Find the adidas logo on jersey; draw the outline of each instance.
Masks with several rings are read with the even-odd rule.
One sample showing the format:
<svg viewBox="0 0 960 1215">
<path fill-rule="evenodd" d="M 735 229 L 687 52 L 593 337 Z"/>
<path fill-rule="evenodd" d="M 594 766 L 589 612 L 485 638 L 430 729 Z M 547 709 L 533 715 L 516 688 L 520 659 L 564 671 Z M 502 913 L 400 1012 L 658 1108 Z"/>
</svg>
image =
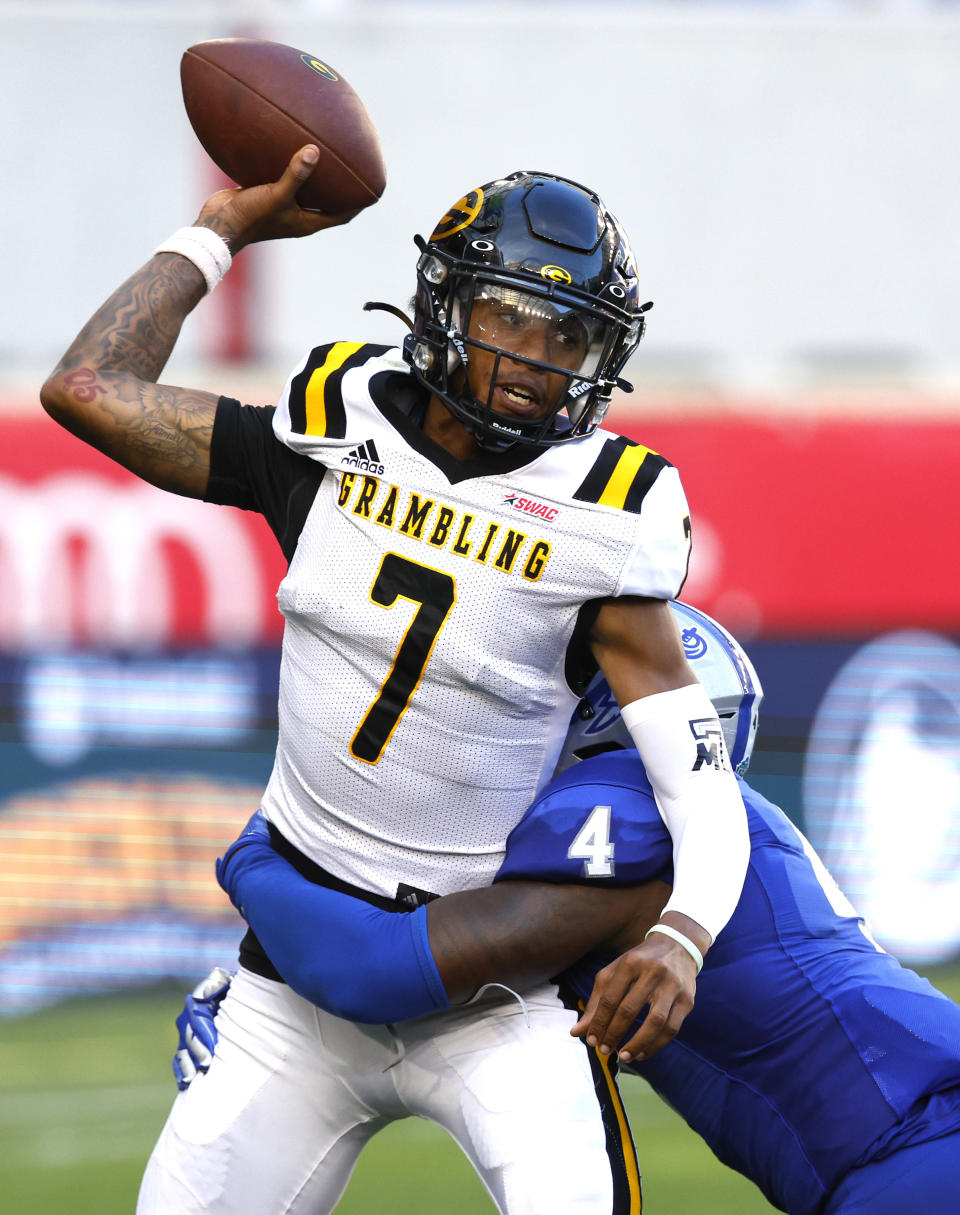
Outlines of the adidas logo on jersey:
<svg viewBox="0 0 960 1215">
<path fill-rule="evenodd" d="M 341 458 L 341 464 L 376 474 L 382 475 L 384 471 L 384 466 L 380 461 L 380 456 L 372 439 L 360 445 Z"/>
<path fill-rule="evenodd" d="M 514 509 L 530 515 L 536 518 L 552 522 L 557 516 L 559 512 L 556 508 L 513 492 L 508 492 L 504 499 L 504 504 L 510 506 Z"/>
</svg>

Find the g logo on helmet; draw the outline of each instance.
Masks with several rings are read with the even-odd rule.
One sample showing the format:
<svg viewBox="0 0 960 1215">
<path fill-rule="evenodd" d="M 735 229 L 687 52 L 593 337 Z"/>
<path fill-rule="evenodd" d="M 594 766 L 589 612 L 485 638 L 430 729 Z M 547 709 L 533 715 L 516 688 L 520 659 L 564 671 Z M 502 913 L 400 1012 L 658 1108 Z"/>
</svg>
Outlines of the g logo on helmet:
<svg viewBox="0 0 960 1215">
<path fill-rule="evenodd" d="M 470 192 L 451 206 L 438 223 L 430 237 L 431 241 L 443 240 L 461 231 L 472 224 L 479 214 L 483 206 L 484 200 L 484 191 L 479 188 Z"/>
<path fill-rule="evenodd" d="M 325 78 L 333 82 L 338 82 L 339 78 L 334 71 L 321 61 L 307 54 L 302 54 L 301 59 L 307 66 Z"/>
<path fill-rule="evenodd" d="M 555 265 L 546 265 L 541 268 L 540 275 L 546 279 L 565 284 L 572 284 L 572 277 L 568 271 L 562 267 Z"/>
</svg>

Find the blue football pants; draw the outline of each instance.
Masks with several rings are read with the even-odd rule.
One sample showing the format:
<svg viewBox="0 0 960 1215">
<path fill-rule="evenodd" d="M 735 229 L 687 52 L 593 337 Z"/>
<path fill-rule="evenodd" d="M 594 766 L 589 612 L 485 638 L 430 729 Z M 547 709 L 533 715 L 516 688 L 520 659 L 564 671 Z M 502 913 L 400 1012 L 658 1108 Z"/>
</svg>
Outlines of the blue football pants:
<svg viewBox="0 0 960 1215">
<path fill-rule="evenodd" d="M 960 1131 L 954 1131 L 942 1137 L 902 1148 L 886 1158 L 851 1170 L 837 1188 L 824 1211 L 824 1215 L 900 1215 L 912 1210 L 939 1215 L 960 1211 Z"/>
</svg>

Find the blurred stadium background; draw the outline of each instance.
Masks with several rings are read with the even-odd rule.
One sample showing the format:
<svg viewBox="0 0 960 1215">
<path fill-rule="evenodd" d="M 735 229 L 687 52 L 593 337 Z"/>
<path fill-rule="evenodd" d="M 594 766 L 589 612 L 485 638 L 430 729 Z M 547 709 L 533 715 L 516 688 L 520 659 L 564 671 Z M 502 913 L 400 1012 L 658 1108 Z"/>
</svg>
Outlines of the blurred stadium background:
<svg viewBox="0 0 960 1215">
<path fill-rule="evenodd" d="M 682 472 L 693 511 L 695 552 L 685 598 L 716 615 L 749 646 L 767 693 L 753 780 L 801 824 L 886 946 L 957 994 L 960 917 L 960 577 L 954 548 L 960 462 L 960 307 L 956 221 L 960 187 L 960 11 L 958 0 L 689 0 L 685 3 L 314 0 L 81 3 L 0 2 L 4 288 L 0 296 L 0 1147 L 0 1187 L 19 1213 L 131 1211 L 139 1173 L 172 1096 L 167 1069 L 180 987 L 232 957 L 240 928 L 212 878 L 212 859 L 254 808 L 271 763 L 280 622 L 273 596 L 283 565 L 259 519 L 162 495 L 60 432 L 38 407 L 37 387 L 85 316 L 220 184 L 181 111 L 177 63 L 184 48 L 206 38 L 249 33 L 299 45 L 333 63 L 362 95 L 382 135 L 389 180 L 384 200 L 350 225 L 308 244 L 252 249 L 189 325 L 165 378 L 270 403 L 294 360 L 319 339 L 397 339 L 392 320 L 360 312 L 367 298 L 405 304 L 413 287 L 413 240 L 468 188 L 517 167 L 547 168 L 593 185 L 625 222 L 655 312 L 631 372 L 638 391 L 614 404 L 611 423 L 667 454 Z M 489 1210 L 468 1169 L 432 1129 L 405 1124 L 386 1133 L 361 1164 L 342 1211 Z M 628 1085 L 651 1211 L 763 1211 L 768 1209 L 637 1083 Z"/>
</svg>

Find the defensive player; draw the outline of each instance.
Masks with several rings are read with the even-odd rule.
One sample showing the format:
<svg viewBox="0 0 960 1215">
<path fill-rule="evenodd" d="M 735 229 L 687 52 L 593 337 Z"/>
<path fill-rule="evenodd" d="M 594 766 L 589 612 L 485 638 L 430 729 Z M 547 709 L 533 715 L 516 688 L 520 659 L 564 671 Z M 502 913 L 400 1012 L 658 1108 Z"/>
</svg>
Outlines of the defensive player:
<svg viewBox="0 0 960 1215">
<path fill-rule="evenodd" d="M 774 1205 L 794 1215 L 899 1215 L 912 1204 L 931 1211 L 960 1210 L 960 1008 L 877 946 L 802 835 L 778 809 L 742 782 L 751 830 L 752 858 L 738 908 L 703 964 L 694 1008 L 671 1043 L 652 1057 L 625 1065 L 644 1078 L 700 1133 L 720 1159 L 755 1182 Z M 285 977 L 311 998 L 333 1009 L 347 999 L 354 1013 L 373 1018 L 411 1015 L 434 1005 L 436 980 L 453 1004 L 490 980 L 520 983 L 551 968 L 562 953 L 552 927 L 560 921 L 573 927 L 577 949 L 586 934 L 608 934 L 606 946 L 570 967 L 562 979 L 579 1000 L 586 1000 L 607 957 L 650 929 L 670 892 L 671 845 L 637 754 L 627 750 L 586 759 L 550 784 L 513 833 L 495 887 L 443 898 L 411 915 L 390 915 L 307 884 L 272 849 L 262 823 L 232 845 L 219 869 L 226 886 L 253 923 L 267 923 L 291 945 L 284 957 Z M 723 718 L 729 747 L 742 772 L 750 759 L 761 691 L 746 655 L 713 621 L 685 605 L 676 605 L 693 665 Z M 191 998 L 179 1020 L 182 1044 L 174 1066 L 181 1087 L 208 1064 L 216 1043 L 215 1015 L 230 980 L 223 972 L 208 982 L 206 998 Z M 574 718 L 564 760 L 631 742 L 599 676 L 588 694 L 589 715 Z M 349 959 L 336 957 L 346 930 Z"/>
<path fill-rule="evenodd" d="M 713 708 L 688 667 L 667 602 L 682 586 L 689 553 L 689 517 L 677 473 L 661 456 L 597 427 L 644 326 L 632 253 L 620 226 L 591 191 L 551 175 L 518 173 L 473 191 L 448 212 L 420 248 L 414 323 L 402 350 L 340 341 L 320 346 L 295 370 L 276 409 L 254 409 L 215 395 L 156 384 L 186 316 L 229 267 L 231 256 L 251 241 L 311 233 L 345 219 L 304 212 L 295 198 L 317 155 L 310 146 L 296 155 L 278 184 L 214 194 L 193 227 L 178 231 L 88 322 L 43 388 L 42 403 L 62 424 L 142 476 L 170 490 L 263 512 L 290 562 L 278 596 L 285 617 L 277 756 L 262 807 L 289 859 L 322 885 L 355 889 L 392 907 L 491 882 L 502 859 L 506 837 L 553 770 L 577 693 L 595 662 L 605 671 L 642 755 L 676 846 L 676 881 L 657 933 L 621 959 L 628 1021 L 635 1017 L 633 978 L 651 1007 L 633 1048 L 645 1052 L 666 1040 L 692 1004 L 696 965 L 735 907 L 750 850 L 745 815 Z M 248 1211 L 254 1180 L 248 1145 L 274 1124 L 295 1076 L 279 1061 L 243 1101 L 249 1074 L 218 1080 L 217 1119 L 200 1128 L 177 1110 L 152 1161 L 140 1210 Z M 611 1159 L 595 1101 L 592 1134 L 580 1125 L 589 1076 L 582 1061 L 567 1054 L 569 1106 L 552 1105 L 552 1158 L 575 1136 L 577 1176 L 552 1209 L 610 1210 L 621 1161 Z M 500 1133 L 476 1122 L 460 1130 L 504 1211 L 525 1210 L 522 1179 L 546 1143 L 535 1142 L 525 1088 L 515 1088 L 515 1127 Z M 240 988 L 249 983 L 260 1052 L 269 1056 L 297 1014 L 277 1006 L 276 965 L 251 933 L 242 948 Z M 572 1017 L 548 984 L 526 995 L 532 1029 L 546 1055 Z M 481 1054 L 498 1051 L 510 1033 L 496 1001 L 462 1028 Z M 274 1160 L 274 1190 L 261 1196 L 260 1209 L 273 1209 L 299 1194 L 303 1162 L 290 1135 L 287 1168 Z M 317 1043 L 313 1091 L 341 1089 L 356 1060 Z M 314 1211 L 335 1194 L 343 1126 L 331 1120 L 329 1161 L 312 1172 Z M 215 1123 L 228 1169 L 212 1175 L 196 1141 Z M 609 1009 L 598 1005 L 593 1033 L 609 1048 Z M 480 1160 L 495 1141 L 496 1167 Z"/>
</svg>

